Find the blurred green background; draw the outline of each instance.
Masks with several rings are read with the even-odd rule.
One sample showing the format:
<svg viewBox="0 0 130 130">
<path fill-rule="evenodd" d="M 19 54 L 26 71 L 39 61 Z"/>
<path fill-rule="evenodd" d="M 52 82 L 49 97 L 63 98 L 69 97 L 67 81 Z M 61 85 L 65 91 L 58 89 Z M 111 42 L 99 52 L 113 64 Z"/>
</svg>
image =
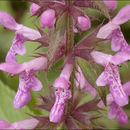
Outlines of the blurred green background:
<svg viewBox="0 0 130 130">
<path fill-rule="evenodd" d="M 21 120 L 25 119 L 29 117 L 26 113 L 37 114 L 37 115 L 46 114 L 46 112 L 44 111 L 36 110 L 32 109 L 32 106 L 36 103 L 36 99 L 33 97 L 40 95 L 44 95 L 48 92 L 47 83 L 45 80 L 45 77 L 44 72 L 40 72 L 38 75 L 39 78 L 43 84 L 43 88 L 42 91 L 38 92 L 31 92 L 32 94 L 32 98 L 28 105 L 23 108 L 19 110 L 14 109 L 13 106 L 13 98 L 17 90 L 18 86 L 18 76 L 14 76 L 13 78 L 9 76 L 4 72 L 0 72 L 0 119 L 5 120 L 12 122 Z M 15 1 L 16 0 L 3 0 L 5 1 L 0 1 L 0 10 L 3 10 L 7 12 L 13 16 L 16 20 L 16 21 L 29 27 L 32 28 L 36 29 L 37 28 L 33 25 L 35 24 L 40 25 L 38 19 L 35 23 L 35 18 L 31 16 L 29 9 L 30 3 L 19 0 Z M 4 62 L 5 57 L 12 43 L 13 37 L 14 39 L 15 32 L 12 31 L 4 28 L 0 25 L 0 62 Z M 33 55 L 34 51 L 34 49 L 40 44 L 30 42 L 26 42 L 25 45 L 26 45 L 27 53 L 23 56 L 17 56 L 18 60 L 18 63 L 22 63 L 31 59 L 32 59 L 31 55 Z M 107 112 L 104 112 L 104 118 L 101 119 L 102 123 L 105 124 L 106 128 L 109 129 L 117 129 L 130 128 L 130 120 L 128 125 L 120 125 L 114 120 L 108 120 L 107 117 Z M 130 81 L 130 67 L 126 67 L 127 66 L 123 65 L 119 68 L 120 70 L 122 83 L 124 83 L 128 81 Z M 130 43 L 130 22 L 128 22 L 121 26 L 122 31 L 128 43 Z M 119 2 L 118 0 L 118 5 L 117 9 L 113 12 L 112 16 L 114 16 L 121 8 L 129 3 L 130 5 L 130 1 L 120 0 Z M 49 73 L 49 82 L 52 83 L 57 76 L 58 76 L 60 72 L 54 71 L 55 66 Z M 88 12 L 94 16 L 98 15 L 98 17 L 102 19 L 104 16 L 96 11 Z M 129 116 L 129 121 L 130 119 L 130 105 L 126 105 L 128 106 L 125 106 L 125 110 Z M 47 50 L 43 48 L 41 49 L 34 52 L 42 52 Z M 61 61 L 56 64 L 56 67 L 60 66 L 62 62 L 63 61 Z M 97 25 L 97 23 L 93 21 L 93 27 Z M 130 62 L 129 65 L 130 66 Z"/>
</svg>

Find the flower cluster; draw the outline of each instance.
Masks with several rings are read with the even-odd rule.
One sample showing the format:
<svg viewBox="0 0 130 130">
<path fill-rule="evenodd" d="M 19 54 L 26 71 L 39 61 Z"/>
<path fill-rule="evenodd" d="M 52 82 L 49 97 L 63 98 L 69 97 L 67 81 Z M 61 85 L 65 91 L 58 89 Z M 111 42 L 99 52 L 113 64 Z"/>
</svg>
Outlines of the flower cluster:
<svg viewBox="0 0 130 130">
<path fill-rule="evenodd" d="M 130 5 L 125 6 L 119 11 L 115 17 L 111 19 L 108 23 L 100 27 L 82 40 L 77 43 L 74 43 L 74 37 L 75 33 L 79 33 L 90 29 L 92 25 L 91 21 L 92 17 L 87 14 L 81 7 L 96 9 L 102 12 L 106 16 L 108 16 L 110 11 L 112 11 L 116 8 L 117 4 L 116 0 L 110 1 L 105 0 L 98 3 L 93 0 L 56 0 L 52 1 L 50 0 L 46 1 L 40 0 L 27 0 L 33 2 L 30 8 L 31 16 L 40 17 L 40 21 L 41 27 L 37 27 L 38 31 L 17 23 L 14 18 L 4 11 L 0 11 L 0 24 L 9 29 L 15 31 L 16 34 L 11 47 L 6 56 L 5 62 L 0 64 L 0 70 L 4 71 L 13 76 L 19 74 L 19 84 L 17 92 L 13 102 L 15 108 L 18 109 L 23 107 L 30 101 L 31 97 L 30 90 L 35 91 L 40 91 L 42 88 L 42 83 L 35 75 L 36 72 L 49 70 L 50 64 L 52 65 L 62 57 L 64 57 L 64 61 L 61 72 L 52 85 L 55 91 L 52 101 L 48 98 L 44 98 L 48 101 L 46 105 L 38 105 L 43 108 L 43 109 L 51 111 L 48 117 L 38 117 L 34 116 L 33 118 L 11 124 L 2 120 L 0 122 L 0 129 L 31 129 L 40 127 L 42 121 L 50 125 L 52 122 L 58 126 L 64 122 L 68 129 L 75 128 L 91 128 L 91 124 L 90 120 L 98 118 L 94 115 L 88 115 L 83 113 L 90 112 L 105 107 L 101 96 L 99 98 L 97 86 L 104 86 L 108 85 L 110 93 L 106 95 L 106 103 L 110 108 L 108 114 L 109 119 L 116 117 L 118 122 L 122 124 L 128 123 L 128 118 L 122 107 L 128 104 L 129 100 L 128 96 L 130 95 L 130 81 L 122 85 L 118 68 L 121 63 L 126 64 L 126 61 L 130 60 L 130 48 L 121 31 L 120 25 L 130 20 Z M 48 52 L 42 54 L 38 54 L 33 60 L 19 64 L 17 62 L 17 55 L 24 55 L 26 52 L 26 48 L 24 44 L 27 41 L 40 42 L 40 47 L 44 47 L 48 48 Z M 79 57 L 86 60 L 90 65 L 94 62 L 104 67 L 104 71 L 99 76 L 95 82 L 96 86 L 93 86 L 88 77 L 84 73 L 83 66 L 76 61 Z M 111 49 L 116 53 L 113 55 L 104 53 L 97 50 L 97 43 L 101 41 L 107 42 L 111 40 Z M 94 99 L 78 107 L 81 98 L 80 93 L 90 93 Z M 65 22 L 64 27 L 66 29 L 59 28 L 62 20 Z M 50 60 L 49 52 L 52 48 L 52 59 Z M 76 120 L 84 126 L 78 125 L 73 119 Z M 44 32 L 44 28 L 48 28 L 50 32 Z M 51 44 L 54 42 L 56 47 Z M 58 37 L 60 40 L 54 39 Z"/>
</svg>

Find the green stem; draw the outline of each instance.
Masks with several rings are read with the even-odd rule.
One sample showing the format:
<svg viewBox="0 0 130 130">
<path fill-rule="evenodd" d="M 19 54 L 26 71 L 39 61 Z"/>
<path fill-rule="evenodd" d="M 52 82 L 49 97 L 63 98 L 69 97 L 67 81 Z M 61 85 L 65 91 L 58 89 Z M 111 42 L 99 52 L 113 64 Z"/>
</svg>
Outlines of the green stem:
<svg viewBox="0 0 130 130">
<path fill-rule="evenodd" d="M 73 1 L 74 0 L 66 0 L 66 4 L 68 8 L 67 16 L 67 20 L 66 33 L 66 56 L 68 56 L 73 50 L 74 43 L 74 39 L 73 24 L 73 19 L 69 12 L 69 7 L 72 5 Z M 73 93 L 74 89 L 73 91 L 74 87 L 74 70 L 71 75 L 70 82 L 71 80 L 71 86 L 70 86 L 72 97 L 69 101 L 67 107 L 68 108 L 67 111 L 70 112 L 71 112 L 71 110 L 73 99 Z"/>
<path fill-rule="evenodd" d="M 74 80 L 75 76 L 74 78 L 75 74 L 75 70 L 73 68 L 73 71 L 71 75 L 70 82 L 71 80 L 71 86 L 70 87 L 72 95 L 72 97 L 70 101 L 71 101 L 71 104 L 73 102 L 73 98 L 74 90 Z M 72 104 L 71 105 L 72 107 Z"/>
<path fill-rule="evenodd" d="M 72 0 L 67 0 L 66 3 L 68 7 L 68 13 L 67 18 L 67 22 L 66 35 L 66 55 L 67 55 L 71 52 L 72 52 L 73 47 L 74 43 L 74 38 L 73 25 L 73 19 L 71 15 L 69 13 L 69 8 L 72 2 L 70 1 Z"/>
</svg>

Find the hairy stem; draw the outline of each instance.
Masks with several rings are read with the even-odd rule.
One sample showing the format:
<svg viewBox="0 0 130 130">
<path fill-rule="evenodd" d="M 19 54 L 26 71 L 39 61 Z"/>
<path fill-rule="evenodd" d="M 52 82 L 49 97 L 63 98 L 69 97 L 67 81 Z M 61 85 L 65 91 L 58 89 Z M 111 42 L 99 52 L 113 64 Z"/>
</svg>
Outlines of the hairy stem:
<svg viewBox="0 0 130 130">
<path fill-rule="evenodd" d="M 73 4 L 73 0 L 66 0 L 66 4 L 68 8 L 67 16 L 67 20 L 66 33 L 66 56 L 67 56 L 72 52 L 74 44 L 74 39 L 73 24 L 73 19 L 69 12 L 69 9 L 72 4 Z M 73 91 L 74 85 L 74 69 L 71 75 L 70 82 L 71 80 L 71 86 L 70 86 L 72 97 L 68 102 L 67 107 L 67 112 L 71 112 L 71 110 L 73 99 L 73 95 L 74 89 Z"/>
<path fill-rule="evenodd" d="M 72 17 L 69 13 L 69 7 L 71 6 L 72 2 L 71 0 L 67 0 L 66 3 L 68 7 L 68 11 L 67 22 L 66 35 L 66 55 L 67 55 L 71 52 L 72 52 L 73 47 L 74 43 L 74 39 L 73 26 L 73 21 Z"/>
</svg>

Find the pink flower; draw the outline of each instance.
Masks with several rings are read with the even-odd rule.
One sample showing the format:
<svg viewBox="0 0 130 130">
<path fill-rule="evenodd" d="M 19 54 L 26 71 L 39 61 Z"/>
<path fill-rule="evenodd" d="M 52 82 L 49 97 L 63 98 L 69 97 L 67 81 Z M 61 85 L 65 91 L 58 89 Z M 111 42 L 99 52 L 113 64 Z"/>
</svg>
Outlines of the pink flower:
<svg viewBox="0 0 130 130">
<path fill-rule="evenodd" d="M 68 89 L 70 85 L 70 83 L 69 79 L 71 75 L 72 71 L 72 64 L 66 64 L 63 69 L 60 75 L 55 81 L 53 85 L 55 88 L 59 88 Z"/>
<path fill-rule="evenodd" d="M 56 99 L 55 103 L 52 108 L 50 112 L 49 118 L 50 120 L 50 122 L 55 122 L 56 123 L 60 122 L 61 118 L 63 114 L 64 109 L 66 100 L 71 98 L 71 91 L 67 89 L 59 88 L 57 90 L 56 88 L 55 96 L 56 94 Z"/>
<path fill-rule="evenodd" d="M 117 118 L 117 121 L 122 124 L 127 124 L 128 122 L 128 118 L 125 112 L 122 107 L 121 107 L 117 104 L 116 103 L 113 98 L 111 94 L 108 94 L 107 97 L 106 101 L 107 99 L 107 105 L 111 107 L 110 108 L 108 112 L 108 118 L 110 119 Z M 128 82 L 123 85 L 123 89 L 128 97 L 129 95 L 130 97 L 130 81 Z M 101 100 L 98 104 L 98 105 L 100 108 L 104 107 L 103 103 Z"/>
<path fill-rule="evenodd" d="M 78 32 L 76 30 L 76 26 L 75 25 L 78 24 L 79 28 L 83 31 L 84 31 L 90 28 L 91 26 L 91 22 L 89 17 L 83 12 L 79 9 L 74 6 L 72 6 L 69 8 L 69 12 L 72 17 L 73 17 L 74 22 L 74 28 L 73 26 L 74 30 L 74 31 Z"/>
<path fill-rule="evenodd" d="M 117 6 L 117 1 L 115 0 L 104 0 L 105 5 L 107 6 L 110 11 L 113 11 Z"/>
<path fill-rule="evenodd" d="M 70 84 L 69 80 L 72 72 L 72 64 L 66 64 L 63 69 L 60 75 L 55 81 L 53 85 L 56 89 L 55 96 L 56 94 L 56 99 L 55 103 L 52 108 L 50 113 L 49 118 L 51 122 L 55 122 L 56 123 L 60 121 L 62 117 L 65 105 L 66 100 L 71 98 L 71 91 L 69 90 L 68 89 L 70 85 Z"/>
<path fill-rule="evenodd" d="M 76 79 L 75 83 L 76 87 L 80 86 L 80 88 L 86 91 L 88 91 L 94 96 L 96 96 L 97 92 L 95 88 L 93 88 L 85 78 L 82 72 L 82 71 L 78 65 L 77 69 L 78 67 L 78 72 L 76 72 L 75 77 L 76 75 Z"/>
<path fill-rule="evenodd" d="M 11 62 L 16 63 L 17 61 L 16 56 L 17 54 L 22 55 L 24 55 L 26 53 L 26 49 L 24 45 L 25 40 L 26 41 L 35 40 L 41 37 L 40 33 L 37 31 L 33 29 L 27 27 L 23 25 L 16 23 L 16 22 L 13 18 L 12 16 L 11 16 L 7 13 L 3 11 L 0 11 L 0 24 L 1 24 L 5 27 L 12 30 L 16 31 L 16 36 L 14 38 L 13 43 L 6 57 L 6 62 Z"/>
<path fill-rule="evenodd" d="M 41 16 L 41 24 L 43 28 L 48 27 L 50 29 L 54 26 L 55 20 L 55 10 L 51 9 L 47 9 L 49 10 L 44 11 Z"/>
<path fill-rule="evenodd" d="M 34 91 L 38 91 L 42 89 L 42 83 L 34 76 L 32 75 L 36 72 L 41 70 L 45 70 L 47 66 L 47 58 L 43 57 L 38 57 L 40 58 L 37 58 L 31 61 L 23 63 L 24 64 L 9 63 L 7 62 L 0 64 L 0 70 L 1 70 L 13 75 L 18 74 L 20 75 L 19 80 L 19 85 L 18 90 L 14 99 L 14 107 L 17 108 L 17 109 L 22 107 L 28 103 L 31 98 L 31 95 L 29 91 L 30 89 Z"/>
<path fill-rule="evenodd" d="M 91 26 L 90 20 L 88 16 L 86 15 L 84 16 L 79 16 L 78 19 L 78 25 L 82 31 L 84 31 L 90 28 Z"/>
<path fill-rule="evenodd" d="M 30 8 L 30 11 L 32 15 L 35 15 L 36 13 L 40 8 L 40 6 L 34 3 L 33 2 Z"/>
<path fill-rule="evenodd" d="M 125 93 L 122 87 L 120 79 L 120 75 L 118 69 L 117 64 L 114 60 L 116 56 L 113 56 L 105 54 L 101 52 L 96 51 L 92 51 L 94 52 L 91 52 L 91 56 L 92 56 L 94 61 L 99 64 L 100 64 L 105 67 L 105 69 L 98 78 L 96 82 L 97 86 L 104 86 L 109 85 L 110 89 L 110 91 L 115 101 L 119 106 L 123 106 L 127 104 L 128 104 L 128 97 Z M 118 57 L 117 61 L 120 62 L 120 57 Z M 122 64 L 124 62 L 124 58 L 123 60 L 121 59 Z"/>
<path fill-rule="evenodd" d="M 11 124 L 4 120 L 0 120 L 0 129 L 33 129 L 38 125 L 39 121 L 33 118 L 32 119 L 28 119 L 21 121 L 15 122 L 12 124 Z"/>
<path fill-rule="evenodd" d="M 128 5 L 126 6 L 120 10 L 116 16 L 108 23 L 102 27 L 100 29 L 97 35 L 98 38 L 107 39 L 112 40 L 111 46 L 113 51 L 126 51 L 130 52 L 130 48 L 127 43 L 120 29 L 120 25 L 123 24 L 129 20 L 130 20 L 130 13 L 129 15 L 130 9 L 130 5 Z"/>
<path fill-rule="evenodd" d="M 116 117 L 118 122 L 121 124 L 127 124 L 128 122 L 128 118 L 126 114 L 122 108 L 114 102 L 110 105 L 110 108 L 108 114 L 108 118 L 111 119 L 115 118 Z"/>
</svg>

